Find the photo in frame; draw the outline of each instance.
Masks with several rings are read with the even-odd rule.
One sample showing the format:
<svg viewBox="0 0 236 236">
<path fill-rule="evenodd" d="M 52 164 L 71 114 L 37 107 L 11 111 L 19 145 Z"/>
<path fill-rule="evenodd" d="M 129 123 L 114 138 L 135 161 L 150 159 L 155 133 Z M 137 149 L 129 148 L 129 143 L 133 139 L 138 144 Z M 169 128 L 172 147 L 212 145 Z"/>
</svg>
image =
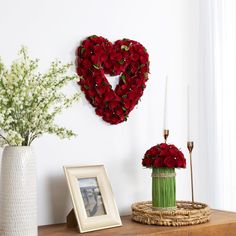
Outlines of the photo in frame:
<svg viewBox="0 0 236 236">
<path fill-rule="evenodd" d="M 88 166 L 63 166 L 72 201 L 77 222 L 81 233 L 103 229 L 108 228 L 121 226 L 122 224 L 112 191 L 112 189 L 105 169 L 103 165 L 92 165 Z"/>
</svg>

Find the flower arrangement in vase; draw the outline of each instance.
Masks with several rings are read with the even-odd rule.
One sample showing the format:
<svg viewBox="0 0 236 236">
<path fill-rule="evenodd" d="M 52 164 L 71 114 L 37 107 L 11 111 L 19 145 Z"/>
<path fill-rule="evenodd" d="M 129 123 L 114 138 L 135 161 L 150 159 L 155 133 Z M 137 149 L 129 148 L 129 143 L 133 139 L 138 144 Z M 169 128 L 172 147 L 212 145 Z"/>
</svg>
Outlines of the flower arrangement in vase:
<svg viewBox="0 0 236 236">
<path fill-rule="evenodd" d="M 61 90 L 71 81 L 79 78 L 74 75 L 69 75 L 69 70 L 73 64 L 63 64 L 59 61 L 52 62 L 48 71 L 42 74 L 37 71 L 39 64 L 39 60 L 30 58 L 26 48 L 23 46 L 19 52 L 19 58 L 13 62 L 9 70 L 0 60 L 0 139 L 1 145 L 6 147 L 4 148 L 1 169 L 1 220 L 0 235 L 17 236 L 37 236 L 37 230 L 36 191 L 36 171 L 34 154 L 30 146 L 33 141 L 44 133 L 54 134 L 62 138 L 69 138 L 75 136 L 73 131 L 57 125 L 54 121 L 55 117 L 63 110 L 79 99 L 79 92 L 69 97 Z"/>
<path fill-rule="evenodd" d="M 146 152 L 142 161 L 142 165 L 147 168 L 152 168 L 152 204 L 154 208 L 161 210 L 172 210 L 176 208 L 176 191 L 175 168 L 186 168 L 186 160 L 182 152 L 173 144 L 162 143 L 152 147 L 148 150 Z"/>
</svg>

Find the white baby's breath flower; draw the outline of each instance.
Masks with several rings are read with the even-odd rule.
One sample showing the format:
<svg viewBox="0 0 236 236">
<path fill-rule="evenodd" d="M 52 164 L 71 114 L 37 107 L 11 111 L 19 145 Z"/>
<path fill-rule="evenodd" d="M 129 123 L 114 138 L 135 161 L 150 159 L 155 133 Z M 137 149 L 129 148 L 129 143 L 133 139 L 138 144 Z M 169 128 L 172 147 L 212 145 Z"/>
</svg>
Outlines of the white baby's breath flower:
<svg viewBox="0 0 236 236">
<path fill-rule="evenodd" d="M 68 72 L 72 64 L 62 64 L 61 62 L 57 61 L 52 62 L 48 71 L 43 74 L 37 72 L 39 59 L 34 60 L 30 59 L 26 48 L 22 47 L 19 53 L 20 58 L 14 61 L 13 62 L 10 69 L 8 70 L 0 59 L 0 128 L 3 132 L 0 136 L 0 143 L 11 145 L 30 145 L 33 140 L 44 133 L 49 133 L 58 135 L 61 138 L 69 138 L 75 135 L 72 131 L 62 127 L 57 126 L 54 122 L 55 117 L 63 110 L 71 105 L 79 99 L 79 93 L 77 93 L 71 97 L 66 96 L 61 89 L 68 84 L 68 82 L 79 78 L 73 75 L 71 77 Z"/>
</svg>

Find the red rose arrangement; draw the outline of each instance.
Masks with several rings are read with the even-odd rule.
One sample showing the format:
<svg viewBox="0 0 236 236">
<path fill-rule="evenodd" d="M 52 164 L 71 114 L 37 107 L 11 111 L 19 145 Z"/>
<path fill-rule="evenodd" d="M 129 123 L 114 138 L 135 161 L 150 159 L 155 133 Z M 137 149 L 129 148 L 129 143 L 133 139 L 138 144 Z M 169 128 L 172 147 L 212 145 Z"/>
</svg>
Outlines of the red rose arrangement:
<svg viewBox="0 0 236 236">
<path fill-rule="evenodd" d="M 146 86 L 145 84 L 148 79 L 149 67 L 149 56 L 145 48 L 139 43 L 133 40 L 126 39 L 118 40 L 113 44 L 103 37 L 94 36 L 90 36 L 81 43 L 76 52 L 76 70 L 81 79 L 78 83 L 85 94 L 86 99 L 88 100 L 94 108 L 97 115 L 102 116 L 103 120 L 112 124 L 117 124 L 127 120 L 129 114 L 138 102 Z M 119 82 L 114 91 L 106 78 L 105 74 L 114 75 L 120 75 Z"/>
<path fill-rule="evenodd" d="M 176 146 L 171 144 L 162 143 L 155 146 L 154 146 L 147 151 L 146 152 L 143 159 L 142 160 L 142 165 L 145 167 L 161 168 L 165 167 L 170 168 L 186 168 L 186 160 L 183 154 Z"/>
</svg>

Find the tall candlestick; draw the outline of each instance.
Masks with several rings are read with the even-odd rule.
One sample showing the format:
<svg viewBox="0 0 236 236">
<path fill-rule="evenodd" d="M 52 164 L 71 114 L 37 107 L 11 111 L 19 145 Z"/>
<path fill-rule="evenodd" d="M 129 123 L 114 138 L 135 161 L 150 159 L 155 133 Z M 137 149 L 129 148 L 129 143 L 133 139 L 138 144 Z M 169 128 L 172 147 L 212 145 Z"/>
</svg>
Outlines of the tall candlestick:
<svg viewBox="0 0 236 236">
<path fill-rule="evenodd" d="M 164 121 L 163 127 L 164 125 L 163 130 L 168 130 L 167 123 L 167 104 L 168 106 L 167 99 L 167 92 L 168 80 L 168 76 L 166 76 L 165 83 L 165 87 L 164 102 L 164 118 L 163 123 Z"/>
<path fill-rule="evenodd" d="M 189 151 L 190 159 L 190 169 L 191 173 L 190 171 L 191 177 L 191 186 L 192 202 L 193 207 L 194 205 L 194 189 L 193 185 L 194 187 L 193 178 L 193 174 L 192 159 L 192 151 L 194 146 L 194 142 L 192 141 L 188 141 L 187 143 L 187 147 Z"/>
<path fill-rule="evenodd" d="M 169 135 L 169 130 L 163 130 L 163 134 L 165 142 L 166 143 L 167 143 L 167 139 Z"/>
</svg>

